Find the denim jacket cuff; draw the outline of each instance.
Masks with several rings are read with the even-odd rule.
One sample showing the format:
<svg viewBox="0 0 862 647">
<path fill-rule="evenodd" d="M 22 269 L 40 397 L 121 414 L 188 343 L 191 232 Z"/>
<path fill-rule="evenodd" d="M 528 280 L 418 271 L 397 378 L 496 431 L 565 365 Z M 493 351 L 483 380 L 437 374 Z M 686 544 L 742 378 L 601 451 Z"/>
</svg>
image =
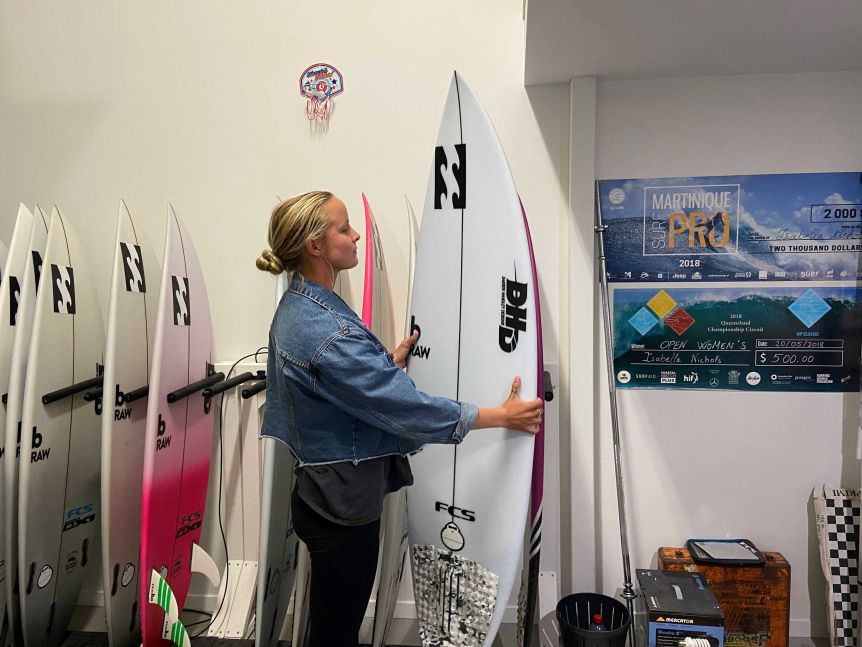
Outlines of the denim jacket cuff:
<svg viewBox="0 0 862 647">
<path fill-rule="evenodd" d="M 471 403 L 465 402 L 460 402 L 460 416 L 459 421 L 452 436 L 452 440 L 456 443 L 460 443 L 466 435 L 473 427 L 478 416 L 479 410 L 477 406 Z"/>
</svg>

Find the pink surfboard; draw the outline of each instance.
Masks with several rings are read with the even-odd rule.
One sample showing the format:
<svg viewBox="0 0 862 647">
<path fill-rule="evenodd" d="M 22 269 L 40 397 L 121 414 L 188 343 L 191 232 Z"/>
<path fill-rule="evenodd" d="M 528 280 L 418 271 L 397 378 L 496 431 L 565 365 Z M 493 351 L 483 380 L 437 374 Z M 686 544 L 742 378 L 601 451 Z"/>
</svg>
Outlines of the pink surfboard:
<svg viewBox="0 0 862 647">
<path fill-rule="evenodd" d="M 169 204 L 163 270 L 160 291 L 150 378 L 144 458 L 141 524 L 141 568 L 139 600 L 147 600 L 151 570 L 159 572 L 171 588 L 180 610 L 184 606 L 190 583 L 193 544 L 199 543 L 205 508 L 213 433 L 213 415 L 199 392 L 169 404 L 167 394 L 205 378 L 211 368 L 212 333 L 209 303 L 201 269 L 187 229 Z M 163 611 L 156 605 L 142 603 L 141 608 L 143 647 L 161 647 L 167 643 L 162 639 Z"/>
</svg>

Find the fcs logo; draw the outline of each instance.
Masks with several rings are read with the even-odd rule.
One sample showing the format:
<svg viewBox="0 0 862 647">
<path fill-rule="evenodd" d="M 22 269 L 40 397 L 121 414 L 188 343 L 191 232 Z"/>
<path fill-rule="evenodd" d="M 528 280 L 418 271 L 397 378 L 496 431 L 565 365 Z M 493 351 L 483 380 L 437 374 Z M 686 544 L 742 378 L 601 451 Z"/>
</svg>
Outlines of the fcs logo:
<svg viewBox="0 0 862 647">
<path fill-rule="evenodd" d="M 120 242 L 126 290 L 129 292 L 140 293 L 146 293 L 146 286 L 143 261 L 141 253 L 141 248 L 137 245 L 132 245 Z"/>
<path fill-rule="evenodd" d="M 68 510 L 66 514 L 66 519 L 63 526 L 63 532 L 70 530 L 82 525 L 95 521 L 96 515 L 93 504 L 87 504 L 82 506 Z"/>
<path fill-rule="evenodd" d="M 9 275 L 8 279 L 10 294 L 10 326 L 15 326 L 17 322 L 17 317 L 19 305 L 21 288 L 17 277 Z"/>
<path fill-rule="evenodd" d="M 172 281 L 174 325 L 181 325 L 190 326 L 189 289 L 188 278 L 183 277 L 171 276 Z"/>
<path fill-rule="evenodd" d="M 452 517 L 471 522 L 475 522 L 476 518 L 476 513 L 473 511 L 457 507 L 441 501 L 437 501 L 435 504 L 435 511 L 444 511 Z"/>
<path fill-rule="evenodd" d="M 187 534 L 200 528 L 202 524 L 201 513 L 199 512 L 194 512 L 183 517 L 181 521 L 181 524 L 176 533 L 176 540 Z"/>
<path fill-rule="evenodd" d="M 434 209 L 462 209 L 466 208 L 466 144 L 456 144 L 447 146 L 436 146 L 435 151 L 435 182 Z"/>
<path fill-rule="evenodd" d="M 503 276 L 501 283 L 501 311 L 498 341 L 501 349 L 508 353 L 513 352 L 517 346 L 519 333 L 526 331 L 527 315 L 526 303 L 528 294 L 528 285 Z"/>
<path fill-rule="evenodd" d="M 73 268 L 52 264 L 51 269 L 53 294 L 54 312 L 60 314 L 76 314 L 75 299 L 75 289 Z"/>
</svg>

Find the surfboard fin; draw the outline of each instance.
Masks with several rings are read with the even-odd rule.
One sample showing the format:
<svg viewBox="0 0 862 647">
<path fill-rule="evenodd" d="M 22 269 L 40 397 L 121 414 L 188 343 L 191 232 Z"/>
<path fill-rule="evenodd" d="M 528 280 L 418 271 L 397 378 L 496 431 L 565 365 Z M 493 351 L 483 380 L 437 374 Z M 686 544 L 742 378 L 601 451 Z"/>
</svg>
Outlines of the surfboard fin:
<svg viewBox="0 0 862 647">
<path fill-rule="evenodd" d="M 162 638 L 169 640 L 178 647 L 191 647 L 190 639 L 186 630 L 182 622 L 178 620 L 174 621 L 170 621 L 166 615 L 163 627 Z"/>
<path fill-rule="evenodd" d="M 170 587 L 157 571 L 153 569 L 151 575 L 148 599 L 149 603 L 157 605 L 164 610 L 166 622 L 173 622 L 179 620 L 179 609 L 175 598 Z"/>
<path fill-rule="evenodd" d="M 213 587 L 219 587 L 221 578 L 218 567 L 210 555 L 195 542 L 192 546 L 192 554 L 190 570 L 202 574 L 209 580 Z"/>
</svg>

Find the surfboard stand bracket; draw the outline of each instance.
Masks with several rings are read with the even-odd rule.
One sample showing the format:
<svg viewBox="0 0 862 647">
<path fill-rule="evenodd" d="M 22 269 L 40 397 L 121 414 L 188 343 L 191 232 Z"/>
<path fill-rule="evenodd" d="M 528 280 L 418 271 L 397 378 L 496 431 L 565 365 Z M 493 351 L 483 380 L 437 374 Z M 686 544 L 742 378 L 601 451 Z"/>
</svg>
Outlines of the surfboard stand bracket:
<svg viewBox="0 0 862 647">
<path fill-rule="evenodd" d="M 261 380 L 242 390 L 241 395 L 242 399 L 249 399 L 266 388 L 266 375 L 264 371 L 258 371 L 256 379 Z"/>
<path fill-rule="evenodd" d="M 41 399 L 43 404 L 47 405 L 77 394 L 86 391 L 102 386 L 103 378 L 100 374 L 97 376 L 48 393 L 43 395 Z"/>
<path fill-rule="evenodd" d="M 124 400 L 126 404 L 130 403 L 147 396 L 149 391 L 149 385 L 145 385 L 145 386 L 129 391 L 125 395 Z"/>
<path fill-rule="evenodd" d="M 246 634 L 255 610 L 255 597 L 257 578 L 258 562 L 245 560 L 230 560 L 227 575 L 222 581 L 219 592 L 219 597 L 224 599 L 225 603 L 210 625 L 206 633 L 207 636 L 232 639 L 242 639 Z"/>
<path fill-rule="evenodd" d="M 193 394 L 209 387 L 223 380 L 225 376 L 222 372 L 215 373 L 213 365 L 207 363 L 207 377 L 204 378 L 167 394 L 167 402 L 171 404 L 175 403 Z M 205 411 L 209 412 L 209 407 L 205 405 Z"/>
<path fill-rule="evenodd" d="M 552 383 L 551 376 L 549 371 L 545 370 L 543 379 L 544 387 L 544 401 L 549 402 L 554 399 L 554 386 Z"/>
<path fill-rule="evenodd" d="M 204 389 L 201 394 L 206 400 L 213 397 L 245 382 L 255 379 L 255 375 L 250 372 L 245 372 L 230 379 L 222 381 L 210 387 Z"/>
</svg>

